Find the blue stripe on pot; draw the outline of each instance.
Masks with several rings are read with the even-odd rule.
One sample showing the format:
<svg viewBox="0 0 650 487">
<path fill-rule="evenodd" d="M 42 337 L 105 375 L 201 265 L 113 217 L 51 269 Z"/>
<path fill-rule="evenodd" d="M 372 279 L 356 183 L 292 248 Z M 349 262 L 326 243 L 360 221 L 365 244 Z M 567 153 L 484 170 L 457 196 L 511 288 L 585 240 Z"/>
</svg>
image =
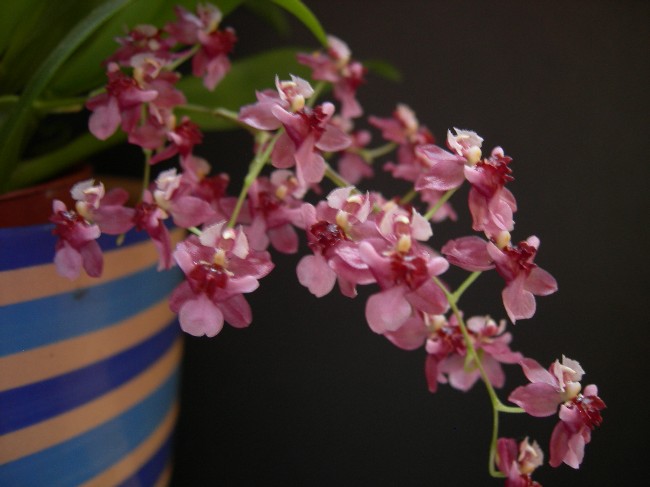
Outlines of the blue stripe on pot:
<svg viewBox="0 0 650 487">
<path fill-rule="evenodd" d="M 0 254 L 7 257 L 0 257 L 0 271 L 3 271 L 52 262 L 57 237 L 51 233 L 54 228 L 53 223 L 5 229 L 0 229 Z M 117 236 L 102 234 L 98 240 L 99 245 L 105 252 L 113 250 L 139 242 L 147 241 L 149 238 L 146 232 L 133 230 L 126 233 L 122 243 L 118 245 Z M 25 252 L 24 245 L 29 245 L 29 253 Z"/>
<path fill-rule="evenodd" d="M 0 485 L 117 485 L 139 480 L 141 485 L 158 485 L 169 477 L 169 445 L 178 412 L 176 397 L 179 365 L 182 353 L 180 329 L 166 302 L 169 294 L 180 281 L 181 274 L 179 270 L 156 272 L 157 254 L 144 233 L 130 232 L 122 246 L 115 246 L 115 237 L 106 236 L 101 243 L 106 263 L 104 277 L 95 280 L 82 275 L 76 282 L 56 276 L 52 260 L 55 240 L 49 225 L 15 229 L 0 229 Z M 177 230 L 172 238 L 177 242 L 183 235 Z"/>
<path fill-rule="evenodd" d="M 167 464 L 167 458 L 169 457 L 171 450 L 171 437 L 168 437 L 167 439 L 154 455 L 134 474 L 121 483 L 120 483 L 118 487 L 139 487 L 145 485 L 154 485 L 158 479 L 162 476 Z"/>
<path fill-rule="evenodd" d="M 5 485 L 35 485 L 62 486 L 78 485 L 93 478 L 113 465 L 147 439 L 166 418 L 170 413 L 170 406 L 176 394 L 178 374 L 174 373 L 163 385 L 143 401 L 119 416 L 88 432 L 63 443 L 0 467 L 0 484 Z"/>
<path fill-rule="evenodd" d="M 172 324 L 150 338 L 123 352 L 83 368 L 53 378 L 0 393 L 0 434 L 4 434 L 45 420 L 69 410 L 108 392 L 129 380 L 146 368 L 169 349 L 178 334 L 176 322 Z M 43 402 L 44 397 L 49 399 Z"/>
<path fill-rule="evenodd" d="M 154 266 L 141 272 L 104 284 L 72 292 L 3 307 L 0 313 L 2 320 L 2 331 L 0 335 L 0 355 L 7 355 L 44 345 L 53 341 L 70 338 L 101 329 L 111 324 L 126 318 L 144 307 L 148 307 L 165 297 L 179 280 L 178 268 L 159 273 Z"/>
</svg>

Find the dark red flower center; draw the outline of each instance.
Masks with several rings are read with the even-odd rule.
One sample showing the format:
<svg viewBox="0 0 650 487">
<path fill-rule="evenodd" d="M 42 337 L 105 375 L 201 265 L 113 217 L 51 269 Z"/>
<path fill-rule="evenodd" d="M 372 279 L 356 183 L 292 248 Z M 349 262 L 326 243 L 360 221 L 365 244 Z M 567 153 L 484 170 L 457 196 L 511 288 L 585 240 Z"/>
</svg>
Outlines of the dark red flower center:
<svg viewBox="0 0 650 487">
<path fill-rule="evenodd" d="M 510 258 L 513 261 L 522 269 L 528 273 L 537 266 L 532 261 L 537 252 L 536 248 L 530 245 L 526 242 L 522 241 L 515 247 L 505 247 L 503 250 Z"/>
<path fill-rule="evenodd" d="M 426 261 L 421 257 L 410 255 L 404 255 L 400 253 L 394 253 L 391 257 L 391 270 L 393 274 L 395 283 L 399 285 L 403 283 L 407 285 L 410 289 L 415 289 L 422 285 L 429 277 Z"/>
<path fill-rule="evenodd" d="M 319 221 L 311 226 L 308 231 L 309 248 L 315 253 L 325 254 L 330 249 L 337 245 L 340 241 L 347 240 L 345 233 L 339 225 L 325 221 Z"/>
<path fill-rule="evenodd" d="M 605 403 L 597 396 L 585 396 L 580 394 L 572 400 L 572 405 L 576 407 L 585 424 L 591 429 L 594 429 L 602 423 L 602 416 L 600 411 L 606 407 Z"/>
<path fill-rule="evenodd" d="M 74 211 L 59 211 L 50 217 L 50 221 L 56 225 L 52 232 L 55 235 L 65 239 L 72 233 L 75 226 L 80 225 L 86 225 L 88 224 L 84 218 Z"/>
<path fill-rule="evenodd" d="M 267 191 L 262 191 L 258 193 L 258 204 L 255 208 L 265 215 L 267 215 L 272 212 L 276 210 L 280 207 L 280 202 L 274 195 Z"/>
<path fill-rule="evenodd" d="M 187 280 L 192 290 L 196 293 L 204 293 L 212 298 L 218 290 L 225 288 L 229 277 L 227 272 L 220 266 L 206 262 L 199 262 L 187 276 Z"/>
</svg>

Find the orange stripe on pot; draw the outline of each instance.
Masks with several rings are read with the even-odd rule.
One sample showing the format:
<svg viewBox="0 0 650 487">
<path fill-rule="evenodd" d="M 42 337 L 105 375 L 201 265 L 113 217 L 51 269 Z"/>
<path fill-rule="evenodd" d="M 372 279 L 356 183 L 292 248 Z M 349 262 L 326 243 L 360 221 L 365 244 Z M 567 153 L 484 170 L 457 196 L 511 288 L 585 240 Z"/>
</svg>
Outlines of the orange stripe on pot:
<svg viewBox="0 0 650 487">
<path fill-rule="evenodd" d="M 157 253 L 153 249 L 153 244 L 148 240 L 143 242 L 106 252 L 104 256 L 104 270 L 101 278 L 92 278 L 83 273 L 76 279 L 72 281 L 58 275 L 54 263 L 7 271 L 0 272 L 0 306 L 33 300 L 95 286 L 147 268 L 157 262 L 158 258 Z M 185 233 L 184 229 L 175 229 L 171 232 L 172 248 L 184 237 Z"/>
<path fill-rule="evenodd" d="M 6 445 L 0 449 L 0 464 L 7 463 L 35 453 L 70 439 L 104 423 L 121 414 L 140 402 L 158 388 L 174 371 L 179 365 L 182 353 L 182 339 L 177 339 L 172 347 L 158 360 L 150 367 L 130 381 L 109 393 L 70 411 L 43 422 L 22 429 L 0 437 L 0 444 Z"/>
<path fill-rule="evenodd" d="M 91 364 L 116 354 L 146 339 L 165 327 L 172 321 L 174 314 L 170 311 L 167 299 L 146 310 L 115 325 L 96 332 L 9 356 L 0 358 L 0 392 L 57 376 Z"/>
<path fill-rule="evenodd" d="M 174 405 L 161 423 L 151 435 L 128 455 L 105 471 L 81 485 L 81 487 L 102 487 L 108 485 L 118 485 L 125 480 L 132 476 L 160 447 L 167 439 L 172 432 L 179 410 L 178 403 L 174 403 Z"/>
<path fill-rule="evenodd" d="M 159 477 L 155 482 L 154 487 L 166 487 L 170 484 L 172 472 L 172 468 L 171 464 L 167 464 L 165 468 L 161 473 Z"/>
</svg>

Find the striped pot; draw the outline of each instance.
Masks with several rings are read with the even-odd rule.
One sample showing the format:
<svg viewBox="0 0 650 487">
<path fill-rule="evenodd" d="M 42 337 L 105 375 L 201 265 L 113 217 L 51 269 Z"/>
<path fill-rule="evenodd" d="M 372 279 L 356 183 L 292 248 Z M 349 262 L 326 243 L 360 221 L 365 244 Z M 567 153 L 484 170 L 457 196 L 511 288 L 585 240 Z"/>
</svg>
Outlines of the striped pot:
<svg viewBox="0 0 650 487">
<path fill-rule="evenodd" d="M 100 280 L 82 276 L 73 282 L 58 276 L 52 263 L 55 239 L 51 224 L 0 229 L 0 486 L 141 485 L 166 485 L 170 476 L 170 443 L 178 410 L 177 389 L 182 348 L 178 324 L 168 308 L 167 297 L 180 278 L 178 270 L 157 273 L 157 254 L 144 233 L 130 232 L 121 246 L 116 246 L 115 237 L 103 236 L 99 243 L 104 251 L 104 274 Z M 179 230 L 174 232 L 175 239 L 180 239 Z"/>
</svg>

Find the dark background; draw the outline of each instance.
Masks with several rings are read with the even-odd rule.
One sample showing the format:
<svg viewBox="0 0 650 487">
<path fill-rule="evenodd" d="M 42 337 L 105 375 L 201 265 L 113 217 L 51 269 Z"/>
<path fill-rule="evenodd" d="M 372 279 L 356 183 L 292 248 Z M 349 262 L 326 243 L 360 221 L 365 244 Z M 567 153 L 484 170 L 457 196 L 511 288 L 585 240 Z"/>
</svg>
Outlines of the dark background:
<svg viewBox="0 0 650 487">
<path fill-rule="evenodd" d="M 646 1 L 384 1 L 307 1 L 328 31 L 347 41 L 357 59 L 384 58 L 404 74 L 399 84 L 372 76 L 358 94 L 368 114 L 389 116 L 398 101 L 410 105 L 443 145 L 448 127 L 473 129 L 485 138 L 484 149 L 499 145 L 512 157 L 515 180 L 510 186 L 519 204 L 513 238 L 517 241 L 535 233 L 543 242 L 536 262 L 557 277 L 560 292 L 538 300 L 537 315 L 513 327 L 513 347 L 547 365 L 563 354 L 580 361 L 587 373 L 582 384 L 597 383 L 607 406 L 602 427 L 594 432 L 581 469 L 541 467 L 535 477 L 545 485 L 598 486 L 631 485 L 633 477 L 645 477 L 647 457 L 648 297 L 648 138 L 650 9 Z M 354 301 L 332 294 L 317 300 L 298 284 L 294 271 L 299 256 L 275 258 L 277 268 L 249 298 L 254 311 L 254 324 L 242 331 L 227 326 L 216 339 L 186 338 L 181 411 L 176 446 L 173 485 L 392 486 L 447 485 L 503 485 L 487 475 L 487 459 L 492 413 L 482 384 L 465 394 L 443 385 L 435 396 L 427 391 L 423 370 L 425 351 L 403 352 L 369 330 L 364 320 L 364 292 Z M 498 297 L 502 284 L 496 275 L 483 275 L 460 303 L 467 313 L 506 317 Z M 249 14 L 236 14 L 224 23 L 235 27 L 241 39 L 235 57 L 277 42 L 276 34 Z M 535 437 L 548 455 L 548 438 L 557 418 L 536 419 L 522 415 L 502 415 L 502 435 Z M 249 142 L 246 133 L 212 137 L 204 150 L 209 160 L 223 170 L 247 165 L 249 148 L 242 159 L 228 147 Z M 470 233 L 464 193 L 453 198 L 461 222 L 436 226 L 433 244 L 439 246 L 451 237 Z M 296 25 L 290 41 L 316 49 L 316 43 L 302 27 Z M 508 367 L 509 381 L 501 396 L 525 381 L 517 367 Z M 460 274 L 452 274 L 451 282 L 459 282 Z"/>
</svg>

